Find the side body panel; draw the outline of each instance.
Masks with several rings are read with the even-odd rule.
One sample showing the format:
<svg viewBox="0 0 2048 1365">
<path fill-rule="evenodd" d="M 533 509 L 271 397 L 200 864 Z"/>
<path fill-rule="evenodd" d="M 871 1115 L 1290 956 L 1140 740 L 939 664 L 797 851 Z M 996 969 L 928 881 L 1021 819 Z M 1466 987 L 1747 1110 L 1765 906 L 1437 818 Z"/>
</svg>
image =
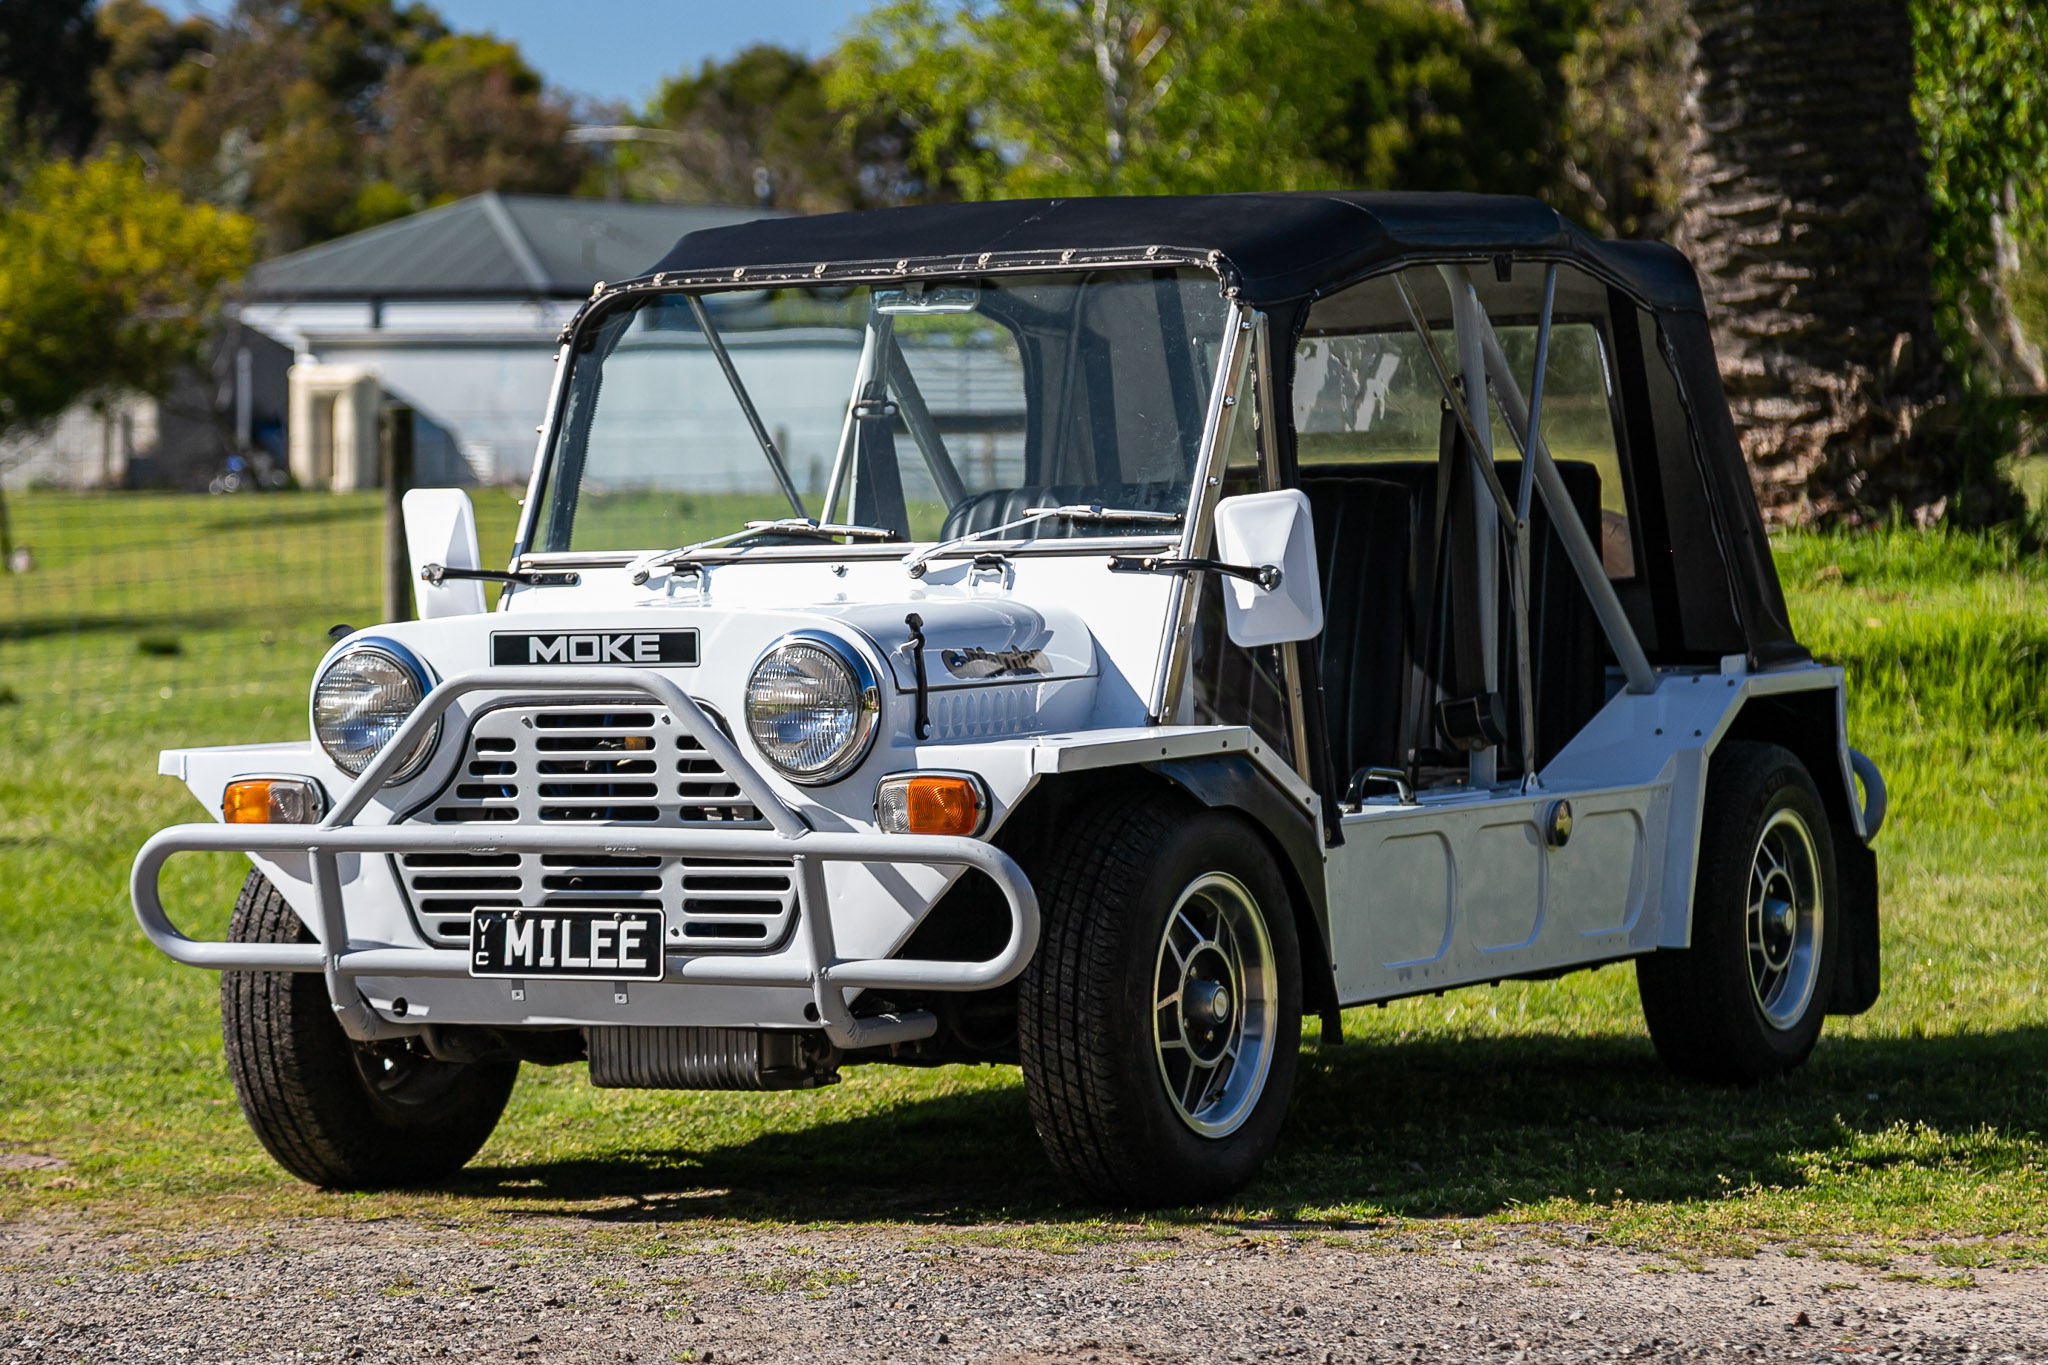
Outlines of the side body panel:
<svg viewBox="0 0 2048 1365">
<path fill-rule="evenodd" d="M 1352 1004 L 1616 959 L 1690 943 L 1693 882 L 1707 770 L 1712 753 L 1754 699 L 1793 693 L 1841 693 L 1841 671 L 1808 665 L 1767 673 L 1666 673 L 1652 695 L 1617 694 L 1541 773 L 1541 784 L 1528 790 L 1424 792 L 1413 805 L 1379 800 L 1342 815 L 1343 842 L 1328 853 L 1329 912 L 1340 1000 Z M 1561 843 L 1549 839 L 1554 802 L 1570 803 L 1571 831 Z M 1838 730 L 1832 746 L 1842 755 L 1842 770 L 1813 773 L 1822 786 L 1848 781 L 1846 746 Z"/>
</svg>

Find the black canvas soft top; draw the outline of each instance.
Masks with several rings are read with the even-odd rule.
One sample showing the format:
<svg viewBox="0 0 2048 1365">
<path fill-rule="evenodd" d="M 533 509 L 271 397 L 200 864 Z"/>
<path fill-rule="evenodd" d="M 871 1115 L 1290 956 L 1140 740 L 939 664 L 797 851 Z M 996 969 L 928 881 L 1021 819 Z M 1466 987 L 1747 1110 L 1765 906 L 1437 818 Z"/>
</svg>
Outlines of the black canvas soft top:
<svg viewBox="0 0 2048 1365">
<path fill-rule="evenodd" d="M 1500 257 L 1549 260 L 1578 267 L 1633 305 L 1617 307 L 1617 323 L 1642 339 L 1622 376 L 1647 367 L 1670 375 L 1667 387 L 1638 395 L 1643 414 L 1683 434 L 1675 440 L 1646 436 L 1631 453 L 1642 487 L 1663 487 L 1671 533 L 1702 531 L 1708 540 L 1693 553 L 1663 555 L 1686 623 L 1652 653 L 1657 662 L 1699 662 L 1741 653 L 1761 666 L 1810 658 L 1796 641 L 1720 381 L 1702 294 L 1690 261 L 1669 245 L 1596 239 L 1535 198 L 1478 194 L 1320 191 L 1192 196 L 1067 198 L 960 203 L 754 221 L 692 232 L 644 275 L 599 289 L 562 332 L 565 343 L 613 301 L 651 289 L 786 285 L 968 275 L 988 271 L 1158 265 L 1210 268 L 1232 298 L 1267 312 L 1288 357 L 1315 300 L 1407 263 Z M 1279 438 L 1287 467 L 1293 463 L 1292 423 L 1283 423 Z"/>
<path fill-rule="evenodd" d="M 1404 258 L 1512 254 L 1569 260 L 1659 311 L 1704 311 L 1694 273 L 1680 253 L 1659 244 L 1609 242 L 1595 239 L 1534 198 L 1498 195 L 1335 191 L 1184 196 L 1071 198 L 945 204 L 750 222 L 687 234 L 650 272 L 676 284 L 937 274 L 1041 265 L 1180 263 L 1210 265 L 1241 301 L 1267 308 L 1322 295 Z"/>
</svg>

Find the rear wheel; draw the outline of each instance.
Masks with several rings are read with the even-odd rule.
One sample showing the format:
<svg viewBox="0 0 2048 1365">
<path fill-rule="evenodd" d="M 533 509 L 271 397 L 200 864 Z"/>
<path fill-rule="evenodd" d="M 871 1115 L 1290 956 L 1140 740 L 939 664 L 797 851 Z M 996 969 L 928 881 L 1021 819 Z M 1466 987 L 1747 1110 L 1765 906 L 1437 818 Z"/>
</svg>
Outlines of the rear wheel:
<svg viewBox="0 0 2048 1365">
<path fill-rule="evenodd" d="M 1275 1144 L 1292 1089 L 1298 1055 L 1301 989 L 1295 929 L 1285 883 L 1259 832 L 1234 816 L 1141 797 L 1101 807 L 1075 822 L 1078 833 L 1056 865 L 1038 876 L 1045 933 L 1019 993 L 1019 1031 L 1026 1086 L 1035 1126 L 1054 1166 L 1094 1197 L 1137 1204 L 1188 1204 L 1226 1194 L 1251 1180 Z"/>
<path fill-rule="evenodd" d="M 495 1128 L 516 1079 L 518 1062 L 453 1063 L 433 1059 L 407 1040 L 363 1044 L 349 1038 L 334 1015 L 321 974 L 226 971 L 221 986 L 223 1041 L 228 1066 L 243 1112 L 262 1145 L 284 1169 L 313 1184 L 340 1189 L 372 1189 L 429 1184 L 454 1174 L 477 1152 Z M 302 943 L 315 941 L 279 893 L 260 873 L 251 871 L 237 900 L 229 935 L 234 942 Z"/>
<path fill-rule="evenodd" d="M 1659 1057 L 1680 1074 L 1712 1082 L 1752 1084 L 1802 1065 L 1817 1042 L 1824 1020 L 1839 938 L 1835 868 L 1829 823 L 1811 775 L 1793 754 L 1777 745 L 1730 741 L 1714 755 L 1705 801 L 1693 906 L 1693 943 L 1689 949 L 1656 952 L 1637 961 L 1638 992 Z"/>
</svg>

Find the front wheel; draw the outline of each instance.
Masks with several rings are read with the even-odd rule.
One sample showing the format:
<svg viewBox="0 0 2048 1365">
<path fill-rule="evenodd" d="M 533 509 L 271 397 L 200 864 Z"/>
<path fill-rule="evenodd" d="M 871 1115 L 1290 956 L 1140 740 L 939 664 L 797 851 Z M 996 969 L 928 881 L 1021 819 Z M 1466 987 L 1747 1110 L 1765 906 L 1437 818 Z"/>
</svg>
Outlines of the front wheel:
<svg viewBox="0 0 2048 1365">
<path fill-rule="evenodd" d="M 264 1147 L 282 1167 L 309 1183 L 337 1189 L 377 1189 L 431 1184 L 455 1173 L 480 1149 L 497 1123 L 516 1079 L 518 1062 L 447 1063 L 415 1050 L 409 1040 L 364 1044 L 348 1038 L 334 1014 L 320 973 L 225 971 L 221 983 L 223 1040 L 229 1071 L 245 1117 Z M 261 873 L 251 871 L 237 900 L 228 937 L 234 942 L 299 943 L 314 941 L 283 898 Z"/>
<path fill-rule="evenodd" d="M 1045 931 L 1020 991 L 1019 1032 L 1027 1094 L 1036 1129 L 1055 1167 L 1095 1198 L 1138 1204 L 1188 1204 L 1229 1193 L 1251 1180 L 1275 1144 L 1292 1089 L 1300 1042 L 1301 982 L 1297 939 L 1286 884 L 1261 835 L 1241 819 L 1218 811 L 1194 812 L 1157 797 L 1108 802 L 1074 823 L 1077 835 L 1055 865 L 1039 875 Z"/>
<path fill-rule="evenodd" d="M 1712 760 L 1702 818 L 1690 948 L 1653 953 L 1636 961 L 1639 995 L 1657 1053 L 1678 1074 L 1714 1083 L 1754 1084 L 1803 1064 L 1820 1036 L 1835 969 L 1841 919 L 1830 825 L 1812 777 L 1795 755 L 1776 745 L 1735 740 L 1723 745 Z"/>
</svg>

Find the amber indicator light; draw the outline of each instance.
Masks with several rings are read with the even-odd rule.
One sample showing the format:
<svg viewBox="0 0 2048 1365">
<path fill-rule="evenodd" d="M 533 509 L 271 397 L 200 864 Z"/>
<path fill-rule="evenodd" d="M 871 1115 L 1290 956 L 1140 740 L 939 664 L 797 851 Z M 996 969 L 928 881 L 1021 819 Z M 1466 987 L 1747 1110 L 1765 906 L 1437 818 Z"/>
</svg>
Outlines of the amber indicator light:
<svg viewBox="0 0 2048 1365">
<path fill-rule="evenodd" d="M 230 782 L 224 790 L 222 806 L 224 822 L 230 824 L 315 824 L 324 812 L 324 799 L 310 782 L 285 778 L 241 778 Z"/>
<path fill-rule="evenodd" d="M 230 783 L 225 790 L 223 801 L 224 821 L 230 824 L 265 824 L 271 822 L 271 782 L 267 780 L 243 780 Z"/>
<path fill-rule="evenodd" d="M 947 776 L 922 776 L 909 779 L 903 786 L 907 831 L 916 834 L 972 836 L 979 827 L 981 814 L 976 786 L 967 778 Z"/>
</svg>

